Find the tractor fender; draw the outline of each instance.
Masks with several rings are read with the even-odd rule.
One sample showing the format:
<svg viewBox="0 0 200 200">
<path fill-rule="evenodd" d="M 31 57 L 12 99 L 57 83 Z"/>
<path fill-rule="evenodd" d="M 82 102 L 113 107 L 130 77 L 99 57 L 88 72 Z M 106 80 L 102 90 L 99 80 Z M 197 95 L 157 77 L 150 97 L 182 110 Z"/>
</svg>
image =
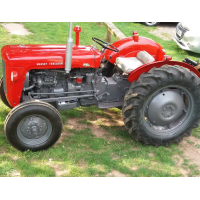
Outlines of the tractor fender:
<svg viewBox="0 0 200 200">
<path fill-rule="evenodd" d="M 137 53 L 144 50 L 154 57 L 156 61 L 160 61 L 164 60 L 165 51 L 164 50 L 162 46 L 156 42 L 148 38 L 143 37 L 139 37 L 139 40 L 136 42 L 133 37 L 128 37 L 117 41 L 112 44 L 113 46 L 119 49 L 119 52 L 115 52 L 108 49 L 106 49 L 104 55 L 106 59 L 106 60 L 110 60 L 108 61 L 113 64 L 116 63 L 116 58 L 119 57 L 136 57 Z"/>
<path fill-rule="evenodd" d="M 188 69 L 193 72 L 199 77 L 200 77 L 200 73 L 197 69 L 190 65 L 186 63 L 178 61 L 159 61 L 157 62 L 149 63 L 141 66 L 137 68 L 131 72 L 128 78 L 128 81 L 132 83 L 132 82 L 137 80 L 142 73 L 148 73 L 149 71 L 150 70 L 155 67 L 159 68 L 164 65 L 173 65 L 171 66 L 177 65 Z"/>
</svg>

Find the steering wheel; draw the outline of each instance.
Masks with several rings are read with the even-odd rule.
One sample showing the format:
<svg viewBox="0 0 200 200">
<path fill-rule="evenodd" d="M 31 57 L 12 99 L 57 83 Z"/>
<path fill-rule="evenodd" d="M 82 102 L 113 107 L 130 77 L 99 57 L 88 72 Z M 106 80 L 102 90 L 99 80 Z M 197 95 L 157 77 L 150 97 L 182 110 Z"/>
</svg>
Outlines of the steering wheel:
<svg viewBox="0 0 200 200">
<path fill-rule="evenodd" d="M 119 49 L 118 49 L 109 43 L 106 42 L 97 38 L 92 38 L 92 40 L 101 46 L 106 49 L 108 49 L 115 52 L 119 52 Z M 113 48 L 108 48 L 111 47 Z"/>
</svg>

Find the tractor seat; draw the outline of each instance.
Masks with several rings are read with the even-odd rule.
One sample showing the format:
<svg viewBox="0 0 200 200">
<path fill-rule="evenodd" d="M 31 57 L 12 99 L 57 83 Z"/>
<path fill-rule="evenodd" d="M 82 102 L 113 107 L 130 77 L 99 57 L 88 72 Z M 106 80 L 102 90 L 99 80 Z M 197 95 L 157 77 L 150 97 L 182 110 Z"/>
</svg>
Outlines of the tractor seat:
<svg viewBox="0 0 200 200">
<path fill-rule="evenodd" d="M 116 60 L 116 64 L 123 72 L 128 74 L 137 68 L 145 64 L 150 63 L 155 61 L 155 59 L 150 54 L 145 51 L 140 51 L 137 55 L 137 57 L 117 57 Z"/>
</svg>

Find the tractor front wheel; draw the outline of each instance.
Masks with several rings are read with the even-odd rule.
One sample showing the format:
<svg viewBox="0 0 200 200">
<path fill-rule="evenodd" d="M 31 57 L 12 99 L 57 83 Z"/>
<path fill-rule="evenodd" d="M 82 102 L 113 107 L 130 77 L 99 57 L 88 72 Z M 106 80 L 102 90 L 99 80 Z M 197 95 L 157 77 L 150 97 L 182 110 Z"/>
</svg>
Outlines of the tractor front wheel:
<svg viewBox="0 0 200 200">
<path fill-rule="evenodd" d="M 8 102 L 5 95 L 3 85 L 3 76 L 0 81 L 0 98 L 5 105 L 10 108 L 12 108 Z"/>
<path fill-rule="evenodd" d="M 200 80 L 194 73 L 180 66 L 173 66 L 165 65 L 160 68 L 153 68 L 147 73 L 143 73 L 138 80 L 133 82 L 125 97 L 123 108 L 123 117 L 125 125 L 132 137 L 146 145 L 153 145 L 157 147 L 161 145 L 168 146 L 172 143 L 179 143 L 183 136 L 187 136 L 191 135 L 192 129 L 199 127 L 200 109 Z"/>
<path fill-rule="evenodd" d="M 8 115 L 5 121 L 4 126 L 4 131 L 6 135 L 7 139 L 12 146 L 21 151 L 29 150 L 34 151 L 44 150 L 47 149 L 56 143 L 60 136 L 62 131 L 62 120 L 60 115 L 58 111 L 51 105 L 47 103 L 40 101 L 29 101 L 20 104 L 11 110 Z"/>
</svg>

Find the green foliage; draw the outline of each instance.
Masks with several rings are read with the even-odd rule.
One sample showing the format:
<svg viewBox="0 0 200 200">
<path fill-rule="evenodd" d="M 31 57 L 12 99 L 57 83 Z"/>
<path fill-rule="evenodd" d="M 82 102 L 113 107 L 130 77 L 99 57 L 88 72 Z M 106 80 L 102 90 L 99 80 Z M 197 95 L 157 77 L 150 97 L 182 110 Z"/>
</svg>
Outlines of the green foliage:
<svg viewBox="0 0 200 200">
<path fill-rule="evenodd" d="M 200 144 L 198 144 L 194 146 L 197 148 L 200 148 Z"/>
<path fill-rule="evenodd" d="M 199 139 L 200 139 L 200 129 L 198 128 L 197 128 L 193 130 L 193 136 L 194 136 Z"/>
<path fill-rule="evenodd" d="M 193 143 L 194 145 L 194 142 L 189 140 L 187 140 L 188 143 L 192 145 Z"/>
</svg>

